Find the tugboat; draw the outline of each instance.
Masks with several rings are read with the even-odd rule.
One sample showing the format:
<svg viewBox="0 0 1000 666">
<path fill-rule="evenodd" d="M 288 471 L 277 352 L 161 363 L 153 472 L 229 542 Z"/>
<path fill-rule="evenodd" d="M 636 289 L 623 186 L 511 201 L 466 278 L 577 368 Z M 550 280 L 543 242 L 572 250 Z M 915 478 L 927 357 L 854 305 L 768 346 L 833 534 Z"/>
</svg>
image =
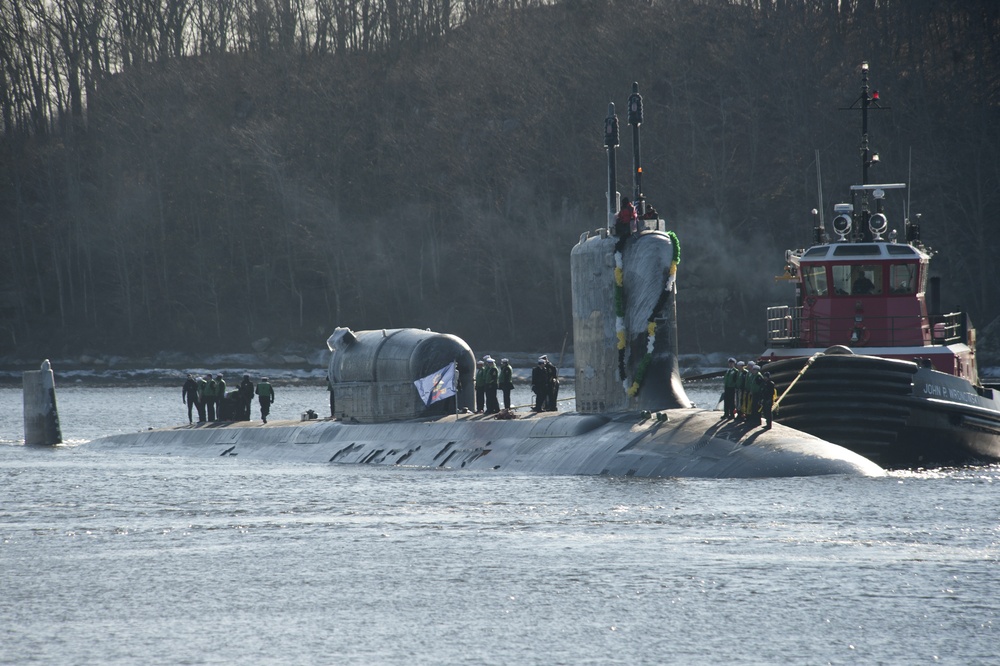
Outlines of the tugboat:
<svg viewBox="0 0 1000 666">
<path fill-rule="evenodd" d="M 786 251 L 784 279 L 795 284 L 795 305 L 767 308 L 767 349 L 759 360 L 777 387 L 776 421 L 849 448 L 887 468 L 905 468 L 984 463 L 1000 461 L 1000 386 L 982 385 L 977 372 L 975 331 L 966 313 L 941 311 L 939 278 L 928 276 L 933 252 L 920 241 L 919 215 L 912 221 L 904 210 L 902 233 L 889 227 L 887 194 L 905 192 L 906 183 L 869 184 L 868 171 L 879 159 L 869 146 L 868 111 L 880 108 L 878 92 L 870 88 L 868 63 L 862 63 L 862 93 L 850 108 L 861 110 L 862 183 L 850 187 L 850 202 L 835 204 L 831 240 L 820 217 L 814 225 L 812 247 Z"/>
</svg>

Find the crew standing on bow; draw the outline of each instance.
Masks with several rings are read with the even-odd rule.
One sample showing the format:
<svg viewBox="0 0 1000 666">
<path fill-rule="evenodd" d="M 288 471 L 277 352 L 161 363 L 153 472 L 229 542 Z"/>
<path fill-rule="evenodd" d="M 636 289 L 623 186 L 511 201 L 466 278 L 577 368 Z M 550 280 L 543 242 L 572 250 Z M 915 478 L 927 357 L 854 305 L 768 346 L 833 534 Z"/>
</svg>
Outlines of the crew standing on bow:
<svg viewBox="0 0 1000 666">
<path fill-rule="evenodd" d="M 507 358 L 501 358 L 499 373 L 499 388 L 503 394 L 504 410 L 511 410 L 511 392 L 514 387 L 512 379 L 512 368 Z"/>
<path fill-rule="evenodd" d="M 197 388 L 197 383 L 192 375 L 188 374 L 185 382 L 182 388 L 182 403 L 186 401 L 189 423 L 193 422 L 192 408 L 198 403 Z"/>
<path fill-rule="evenodd" d="M 763 391 L 763 384 L 764 380 L 760 373 L 760 366 L 752 362 L 750 372 L 747 381 L 747 385 L 749 390 L 750 402 L 747 419 L 747 423 L 753 426 L 759 426 L 761 423 L 761 406 Z"/>
<path fill-rule="evenodd" d="M 336 417 L 335 410 L 335 393 L 332 381 L 328 375 L 327 380 L 327 390 L 329 393 L 330 415 L 332 419 Z"/>
<path fill-rule="evenodd" d="M 204 377 L 199 377 L 196 381 L 197 401 L 196 405 L 199 417 L 199 423 L 202 423 L 206 421 L 206 395 L 208 383 Z"/>
<path fill-rule="evenodd" d="M 736 411 L 736 420 L 742 420 L 747 415 L 744 407 L 744 402 L 746 391 L 746 379 L 749 373 L 746 370 L 744 361 L 738 361 L 736 365 L 737 373 L 735 389 Z"/>
<path fill-rule="evenodd" d="M 485 408 L 486 389 L 485 360 L 479 360 L 476 364 L 476 371 L 474 377 L 474 384 L 476 400 L 476 413 L 483 413 Z"/>
<path fill-rule="evenodd" d="M 723 380 L 724 390 L 723 394 L 724 412 L 723 419 L 728 419 L 735 418 L 736 404 L 735 400 L 736 396 L 736 389 L 739 372 L 736 366 L 737 363 L 735 358 L 730 357 L 728 360 L 728 369 L 725 374 Z"/>
<path fill-rule="evenodd" d="M 263 377 L 261 381 L 257 385 L 255 393 L 258 397 L 262 421 L 266 424 L 271 405 L 275 400 L 274 390 L 270 384 L 267 377 Z"/>
<path fill-rule="evenodd" d="M 485 388 L 486 414 L 494 414 L 499 413 L 500 409 L 497 394 L 499 382 L 499 372 L 495 361 L 491 356 L 487 355 L 484 360 L 485 364 L 484 372 Z"/>
<path fill-rule="evenodd" d="M 548 386 L 549 376 L 545 368 L 546 357 L 543 356 L 538 359 L 537 365 L 532 369 L 531 382 L 532 391 L 535 395 L 535 404 L 532 411 L 540 412 L 544 410 L 547 398 L 549 393 Z"/>
<path fill-rule="evenodd" d="M 255 387 L 248 374 L 245 374 L 238 388 L 238 392 L 240 407 L 240 420 L 250 420 L 252 400 L 254 395 Z"/>
<path fill-rule="evenodd" d="M 217 374 L 215 391 L 216 413 L 217 420 L 232 420 L 232 415 L 226 401 L 225 402 L 227 386 L 222 374 Z"/>
<path fill-rule="evenodd" d="M 761 413 L 766 422 L 765 430 L 771 429 L 772 425 L 772 421 L 773 405 L 777 398 L 776 388 L 769 372 L 762 372 L 763 381 L 761 387 Z"/>
<path fill-rule="evenodd" d="M 206 410 L 206 419 L 211 422 L 216 421 L 216 382 L 210 373 L 206 375 L 206 385 L 203 392 Z"/>
<path fill-rule="evenodd" d="M 547 376 L 547 387 L 548 395 L 545 409 L 548 411 L 557 411 L 557 404 L 559 388 L 558 371 L 557 367 L 548 360 L 547 356 L 543 355 L 545 365 L 545 369 Z"/>
</svg>

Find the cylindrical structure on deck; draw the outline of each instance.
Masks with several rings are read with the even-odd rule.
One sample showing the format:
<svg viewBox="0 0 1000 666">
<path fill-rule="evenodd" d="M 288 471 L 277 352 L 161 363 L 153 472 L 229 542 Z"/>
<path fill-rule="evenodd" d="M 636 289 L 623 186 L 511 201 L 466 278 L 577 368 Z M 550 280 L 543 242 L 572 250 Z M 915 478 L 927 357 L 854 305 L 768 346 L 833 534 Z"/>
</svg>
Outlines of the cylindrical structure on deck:
<svg viewBox="0 0 1000 666">
<path fill-rule="evenodd" d="M 327 342 L 332 352 L 328 372 L 334 391 L 337 417 L 362 422 L 377 422 L 449 414 L 466 407 L 474 407 L 474 383 L 475 361 L 473 353 L 466 343 L 456 336 L 417 329 L 391 329 L 353 332 L 345 328 L 338 328 Z M 426 405 L 414 383 L 447 367 L 452 363 L 456 364 L 456 396 Z"/>
</svg>

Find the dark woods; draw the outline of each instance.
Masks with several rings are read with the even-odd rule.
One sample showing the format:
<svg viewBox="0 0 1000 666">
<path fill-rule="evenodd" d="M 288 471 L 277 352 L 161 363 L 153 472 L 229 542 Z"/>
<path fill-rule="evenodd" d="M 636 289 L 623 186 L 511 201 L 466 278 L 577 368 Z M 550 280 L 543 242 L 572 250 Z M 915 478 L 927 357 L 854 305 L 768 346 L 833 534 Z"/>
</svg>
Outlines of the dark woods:
<svg viewBox="0 0 1000 666">
<path fill-rule="evenodd" d="M 438 0 L 191 0 L 4 0 L 0 16 L 0 352 L 149 351 L 162 348 L 244 351 L 260 336 L 320 346 L 337 324 L 358 329 L 415 326 L 456 333 L 478 348 L 557 348 L 571 328 L 568 252 L 581 232 L 604 225 L 603 119 L 608 101 L 616 101 L 621 119 L 632 80 L 639 81 L 646 108 L 643 130 L 644 190 L 684 245 L 678 283 L 682 350 L 759 349 L 764 307 L 792 296 L 774 285 L 786 249 L 807 244 L 818 199 L 815 156 L 818 149 L 827 212 L 858 178 L 859 119 L 844 108 L 859 94 L 858 64 L 867 59 L 887 110 L 873 115 L 870 134 L 883 162 L 873 179 L 912 182 L 910 209 L 922 215 L 924 240 L 936 249 L 950 307 L 966 307 L 981 328 L 1000 315 L 1000 282 L 996 278 L 1000 200 L 1000 4 L 990 0 L 944 3 L 927 0 L 628 1 Z M 630 147 L 622 142 L 618 188 L 629 192 Z"/>
</svg>

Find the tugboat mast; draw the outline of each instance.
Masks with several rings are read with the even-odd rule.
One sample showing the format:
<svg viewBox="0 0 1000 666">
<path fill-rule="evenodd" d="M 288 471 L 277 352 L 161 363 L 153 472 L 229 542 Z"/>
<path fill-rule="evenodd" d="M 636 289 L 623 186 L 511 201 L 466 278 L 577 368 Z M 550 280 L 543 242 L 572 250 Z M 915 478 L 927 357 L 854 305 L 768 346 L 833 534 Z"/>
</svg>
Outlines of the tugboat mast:
<svg viewBox="0 0 1000 666">
<path fill-rule="evenodd" d="M 869 197 L 867 185 L 869 184 L 869 170 L 871 166 L 879 162 L 879 154 L 870 150 L 868 131 L 868 112 L 870 108 L 881 109 L 888 109 L 879 105 L 879 91 L 872 91 L 869 82 L 869 63 L 865 61 L 861 64 L 862 78 L 861 96 L 847 109 L 852 110 L 860 107 L 862 114 L 862 132 L 860 149 L 862 166 L 861 188 L 851 188 L 861 192 L 861 204 L 854 210 L 854 240 L 871 241 L 873 236 L 869 228 L 869 221 L 872 214 L 869 208 Z M 881 210 L 876 211 L 881 214 Z"/>
<path fill-rule="evenodd" d="M 862 140 L 861 144 L 862 162 L 862 179 L 861 184 L 865 185 L 869 184 L 868 173 L 873 160 L 877 162 L 878 158 L 877 153 L 872 155 L 869 145 L 868 128 L 868 111 L 873 99 L 870 89 L 868 74 L 869 70 L 868 62 L 862 63 L 862 91 L 860 99 L 862 107 Z M 874 99 L 878 100 L 876 91 Z"/>
</svg>

